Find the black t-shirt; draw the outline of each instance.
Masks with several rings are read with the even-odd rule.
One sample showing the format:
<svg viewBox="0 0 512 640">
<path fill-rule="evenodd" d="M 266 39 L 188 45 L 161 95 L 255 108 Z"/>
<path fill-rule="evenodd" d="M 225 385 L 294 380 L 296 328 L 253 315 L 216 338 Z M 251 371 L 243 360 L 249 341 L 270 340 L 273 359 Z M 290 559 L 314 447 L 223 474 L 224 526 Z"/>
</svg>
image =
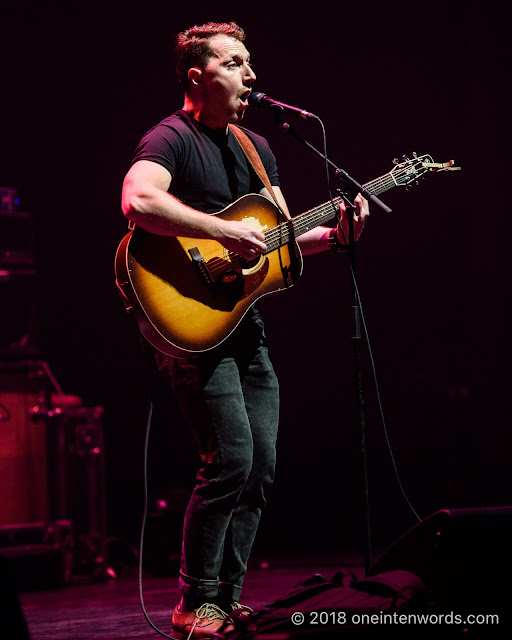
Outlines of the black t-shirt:
<svg viewBox="0 0 512 640">
<path fill-rule="evenodd" d="M 180 110 L 163 120 L 144 135 L 135 152 L 133 161 L 146 160 L 155 162 L 166 168 L 172 176 L 169 192 L 191 207 L 206 213 L 215 213 L 221 210 L 240 197 L 249 193 L 258 193 L 263 185 L 250 164 L 233 133 L 229 129 L 227 134 L 209 129 L 192 118 L 187 112 Z M 266 140 L 262 137 L 246 129 L 241 127 L 250 138 L 259 154 L 272 186 L 279 186 L 279 178 L 275 158 Z"/>
</svg>

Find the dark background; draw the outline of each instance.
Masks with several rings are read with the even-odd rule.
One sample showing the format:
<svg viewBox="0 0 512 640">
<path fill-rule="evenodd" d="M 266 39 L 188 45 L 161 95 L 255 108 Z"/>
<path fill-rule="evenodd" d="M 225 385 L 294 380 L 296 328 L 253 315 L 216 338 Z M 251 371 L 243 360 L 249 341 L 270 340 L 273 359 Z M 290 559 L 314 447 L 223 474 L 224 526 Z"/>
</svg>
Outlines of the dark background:
<svg viewBox="0 0 512 640">
<path fill-rule="evenodd" d="M 157 0 L 131 6 L 104 2 L 37 4 L 3 10 L 0 184 L 18 188 L 22 209 L 36 218 L 39 303 L 34 341 L 65 391 L 80 395 L 87 406 L 104 406 L 109 534 L 137 543 L 143 499 L 143 452 L 148 402 L 148 374 L 132 322 L 125 314 L 114 285 L 113 256 L 127 228 L 119 206 L 122 181 L 140 135 L 183 103 L 171 58 L 173 35 L 189 26 L 211 20 L 236 20 L 245 30 L 257 77 L 255 89 L 318 114 L 326 127 L 329 158 L 363 183 L 391 170 L 394 156 L 429 153 L 438 163 L 453 159 L 463 171 L 433 175 L 410 192 L 398 187 L 381 197 L 394 211 L 388 217 L 375 208 L 357 249 L 357 274 L 389 439 L 403 488 L 421 519 L 442 508 L 496 506 L 510 504 L 510 242 L 512 224 L 508 209 L 509 141 L 509 19 L 507 3 L 454 1 L 440 3 L 372 2 L 257 3 L 229 9 L 223 2 L 179 4 Z M 303 276 L 293 289 L 260 302 L 282 390 L 282 411 L 277 479 L 260 532 L 256 553 L 363 550 L 363 498 L 359 424 L 356 418 L 350 274 L 344 256 L 324 255 L 307 258 Z M 381 420 L 368 349 L 362 350 L 371 524 L 375 548 L 383 549 L 417 521 L 399 488 Z M 177 522 L 197 464 L 190 440 L 173 405 L 160 388 L 156 398 L 148 466 L 151 499 L 167 496 Z M 279 162 L 283 191 L 294 214 L 328 200 L 324 166 L 274 125 L 270 112 L 249 110 L 245 124 L 268 138 Z M 321 130 L 317 123 L 300 121 L 295 126 L 312 144 L 322 147 Z M 23 290 L 2 301 L 16 311 L 23 307 Z"/>
</svg>

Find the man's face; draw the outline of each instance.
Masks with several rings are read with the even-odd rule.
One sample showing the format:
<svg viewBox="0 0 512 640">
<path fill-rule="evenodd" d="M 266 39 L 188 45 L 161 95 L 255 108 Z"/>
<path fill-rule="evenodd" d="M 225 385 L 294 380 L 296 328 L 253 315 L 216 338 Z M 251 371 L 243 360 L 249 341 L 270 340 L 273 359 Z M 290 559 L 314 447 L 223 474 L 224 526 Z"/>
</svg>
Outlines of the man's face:
<svg viewBox="0 0 512 640">
<path fill-rule="evenodd" d="M 223 35 L 216 35 L 210 39 L 210 46 L 214 54 L 209 60 L 201 76 L 202 83 L 203 115 L 208 117 L 203 121 L 210 126 L 223 127 L 229 122 L 237 122 L 241 120 L 248 105 L 248 99 L 250 88 L 256 77 L 250 65 L 250 55 L 244 44 L 233 38 Z"/>
</svg>

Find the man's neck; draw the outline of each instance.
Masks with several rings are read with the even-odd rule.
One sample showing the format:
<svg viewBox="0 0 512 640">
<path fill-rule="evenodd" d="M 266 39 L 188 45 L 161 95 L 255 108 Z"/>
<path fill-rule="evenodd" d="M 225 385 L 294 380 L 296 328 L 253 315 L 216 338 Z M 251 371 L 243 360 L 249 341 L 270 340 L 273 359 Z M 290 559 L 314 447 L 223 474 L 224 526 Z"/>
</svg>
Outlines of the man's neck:
<svg viewBox="0 0 512 640">
<path fill-rule="evenodd" d="M 203 103 L 200 104 L 192 100 L 187 96 L 185 96 L 183 107 L 183 110 L 190 114 L 190 116 L 203 125 L 215 131 L 228 131 L 228 122 L 220 122 L 208 114 L 208 111 Z"/>
</svg>

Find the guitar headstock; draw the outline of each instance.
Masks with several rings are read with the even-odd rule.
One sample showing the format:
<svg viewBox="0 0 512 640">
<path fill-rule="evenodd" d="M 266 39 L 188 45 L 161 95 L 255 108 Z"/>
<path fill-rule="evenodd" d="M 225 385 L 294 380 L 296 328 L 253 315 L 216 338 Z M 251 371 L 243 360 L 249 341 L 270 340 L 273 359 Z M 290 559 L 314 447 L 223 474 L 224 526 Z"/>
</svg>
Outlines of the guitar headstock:
<svg viewBox="0 0 512 640">
<path fill-rule="evenodd" d="M 427 154 L 418 157 L 414 152 L 413 157 L 409 158 L 404 155 L 401 161 L 397 159 L 393 161 L 395 166 L 389 174 L 392 178 L 396 186 L 404 186 L 408 187 L 417 183 L 418 179 L 428 172 L 437 172 L 449 170 L 451 171 L 460 170 L 460 167 L 455 167 L 453 160 L 443 163 L 436 163 L 431 156 Z"/>
</svg>

